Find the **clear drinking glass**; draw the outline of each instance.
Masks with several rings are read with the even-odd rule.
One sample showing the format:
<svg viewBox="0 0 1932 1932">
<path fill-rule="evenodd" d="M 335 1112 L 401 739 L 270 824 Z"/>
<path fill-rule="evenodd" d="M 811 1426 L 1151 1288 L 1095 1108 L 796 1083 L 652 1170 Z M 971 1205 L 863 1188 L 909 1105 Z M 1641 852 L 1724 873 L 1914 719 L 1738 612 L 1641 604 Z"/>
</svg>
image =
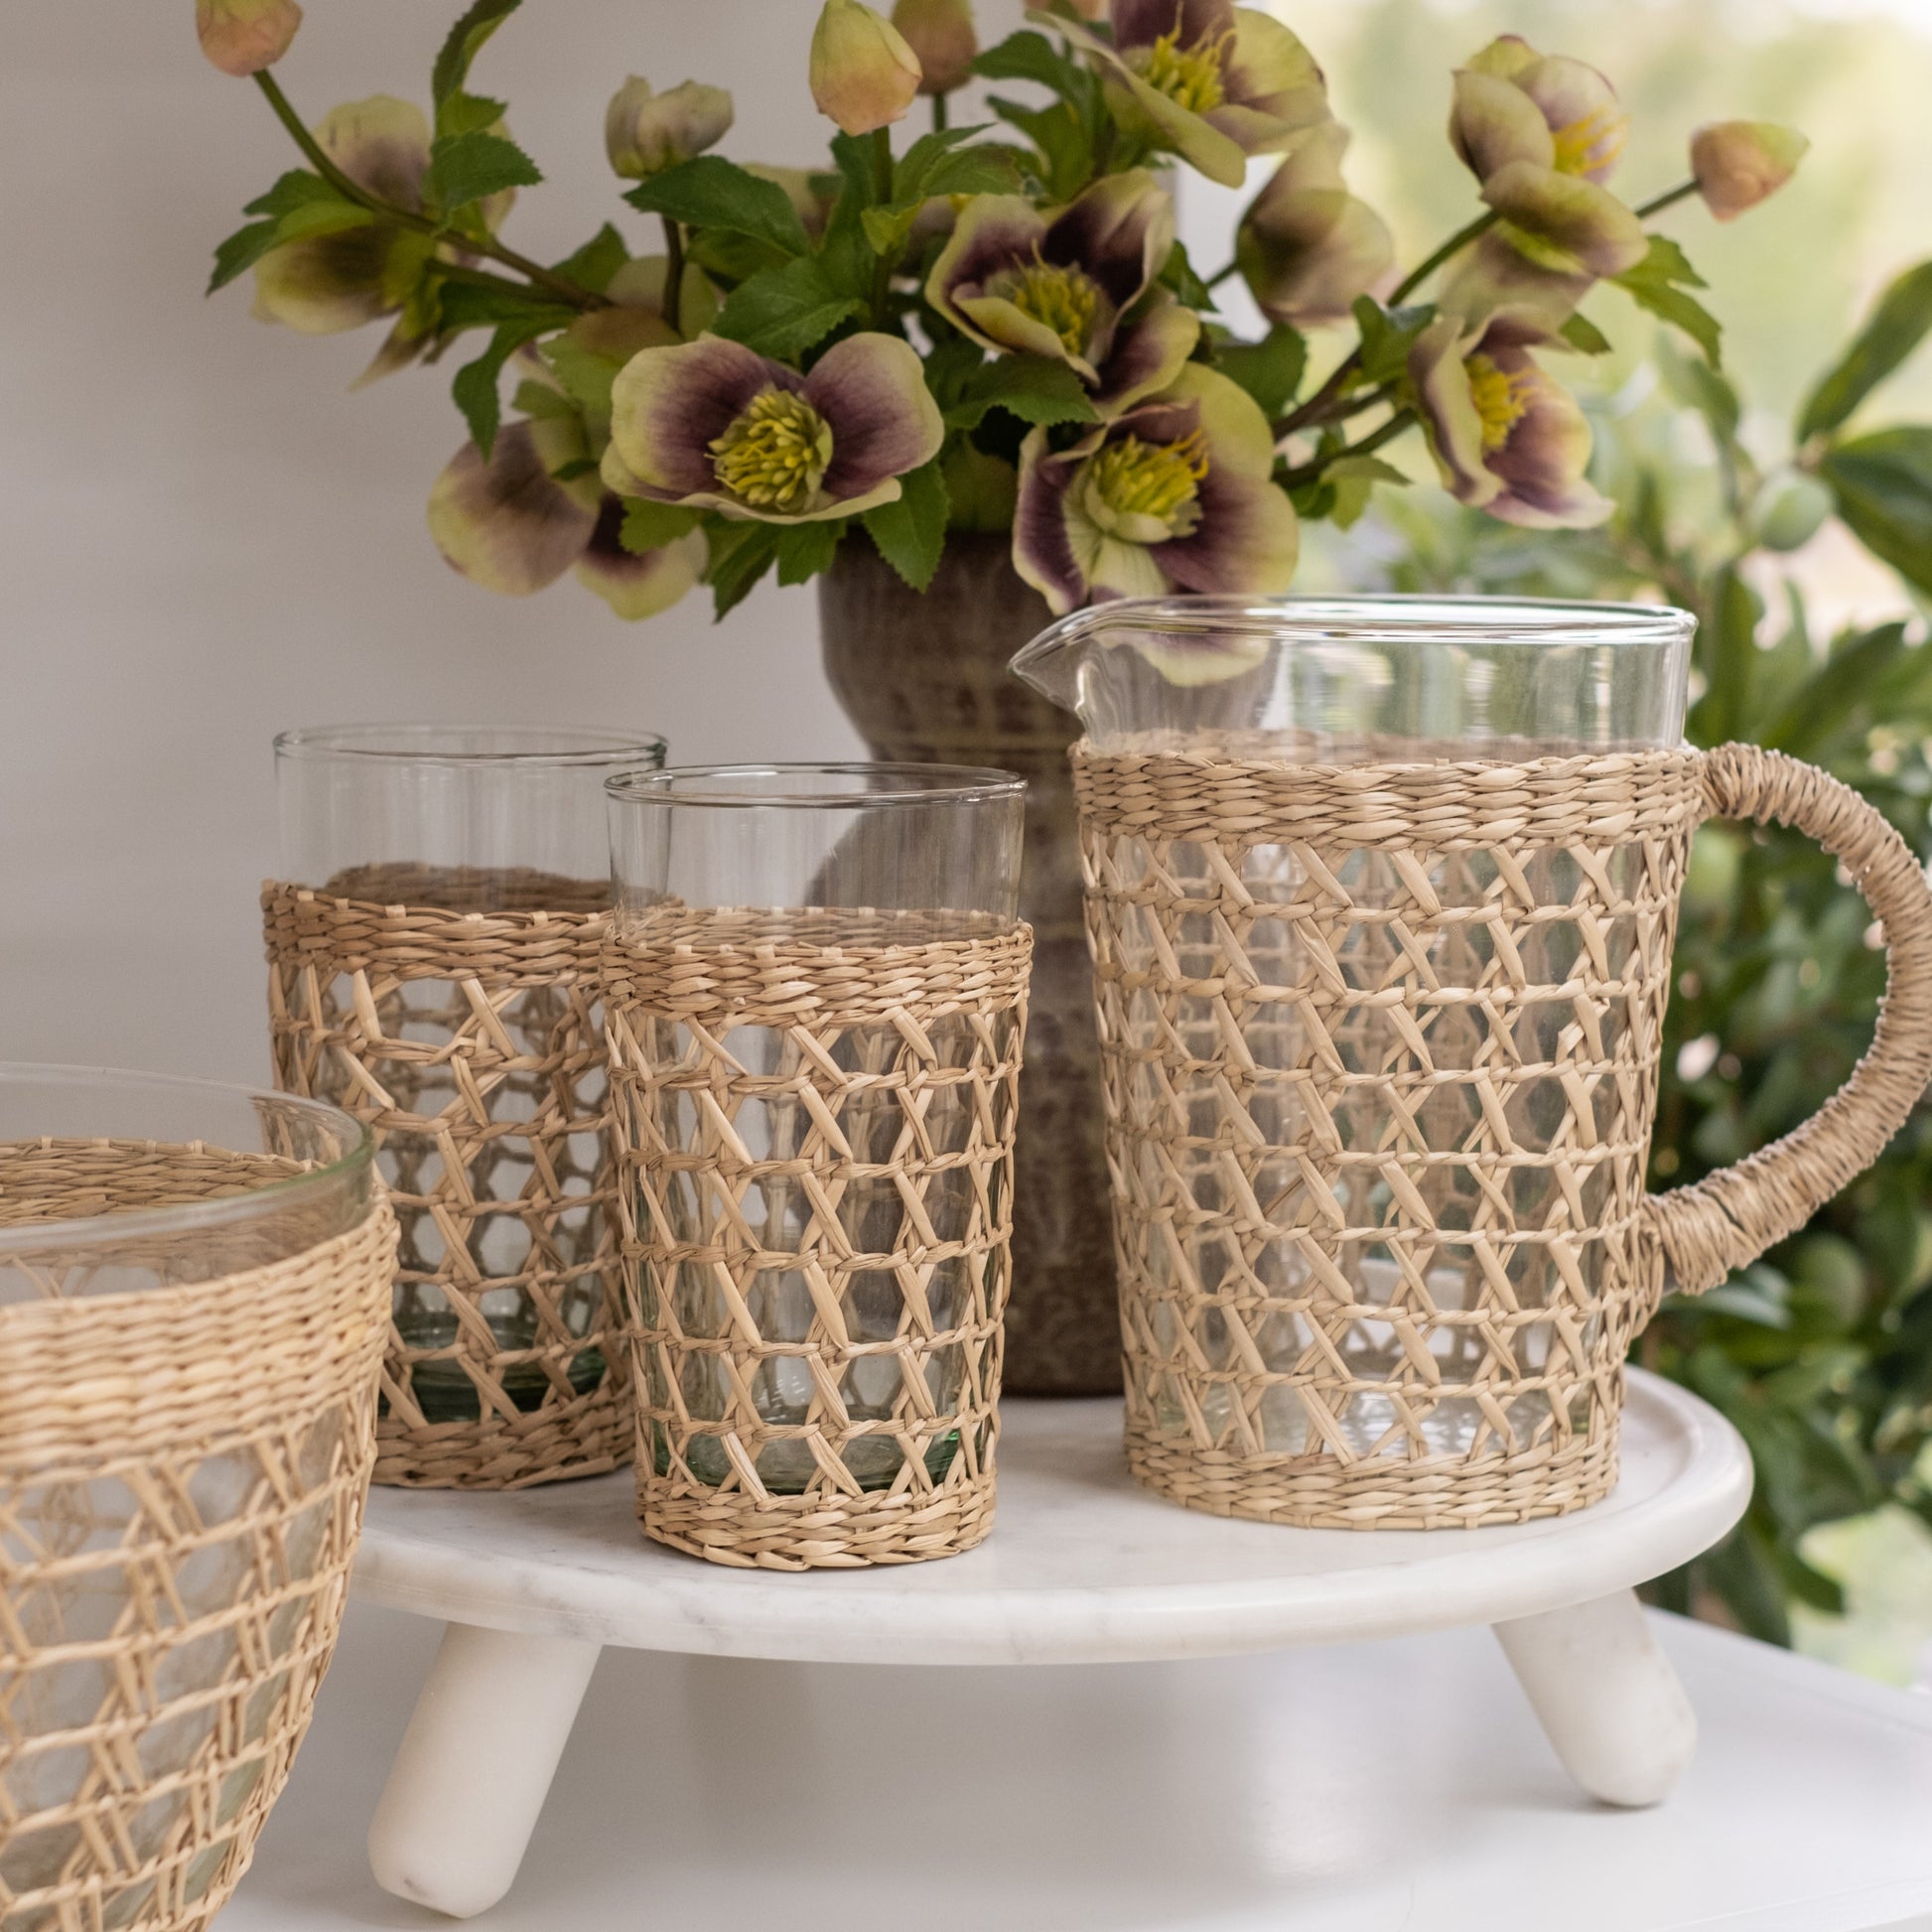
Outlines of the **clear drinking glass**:
<svg viewBox="0 0 1932 1932">
<path fill-rule="evenodd" d="M 1339 1205 L 1337 1268 L 1363 1312 L 1327 1338 L 1353 1382 L 1397 1388 L 1410 1370 L 1393 1326 L 1371 1311 L 1413 1296 L 1400 1244 L 1385 1238 L 1405 1216 L 1386 1175 L 1393 1164 L 1421 1201 L 1412 1217 L 1443 1231 L 1423 1269 L 1439 1380 L 1473 1385 L 1484 1361 L 1478 1313 L 1490 1293 L 1469 1228 L 1556 1229 L 1600 1218 L 1609 1170 L 1593 1168 L 1581 1199 L 1565 1200 L 1545 1155 L 1572 1117 L 1558 1068 L 1579 1011 L 1563 990 L 1591 960 L 1627 960 L 1637 949 L 1634 916 L 1596 917 L 1597 905 L 1629 906 L 1648 860 L 1638 840 L 1614 848 L 1604 877 L 1589 880 L 1569 848 L 1541 848 L 1512 882 L 1487 851 L 1444 855 L 1420 883 L 1406 851 L 1361 847 L 1331 883 L 1294 846 L 1201 834 L 1199 840 L 1117 839 L 1112 934 L 1130 980 L 1123 1036 L 1107 1041 L 1121 1107 L 1112 1135 L 1146 1199 L 1185 1189 L 1171 1226 L 1187 1268 L 1150 1242 L 1158 1323 L 1172 1323 L 1172 1284 L 1184 1274 L 1206 1297 L 1195 1340 L 1210 1385 L 1199 1403 L 1211 1437 L 1229 1429 L 1235 1350 L 1253 1333 L 1274 1384 L 1244 1426 L 1267 1454 L 1320 1449 L 1294 1381 L 1320 1352 L 1299 1308 L 1314 1290 L 1294 1238 L 1275 1234 L 1312 1162 Z M 1369 598 L 1252 600 L 1205 598 L 1110 602 L 1059 621 L 1017 655 L 1015 671 L 1078 717 L 1099 753 L 1184 754 L 1201 761 L 1351 765 L 1439 760 L 1499 762 L 1680 746 L 1693 618 L 1670 608 L 1486 599 Z M 1274 1153 L 1253 1180 L 1262 1234 L 1230 1189 L 1215 1065 L 1224 1052 L 1222 920 L 1233 915 L 1256 982 L 1286 992 L 1247 1011 L 1242 1113 Z M 1407 1453 L 1394 1403 L 1372 1390 L 1352 1395 L 1337 1423 L 1354 1454 Z M 1533 1236 L 1508 1247 L 1508 1293 L 1523 1311 L 1552 1304 L 1563 1244 Z M 1312 1037 L 1305 1006 L 1291 995 L 1332 969 L 1363 996 L 1332 1042 Z M 1459 1394 L 1433 1407 L 1424 1426 L 1433 1449 L 1459 1455 L 1484 1426 L 1480 1400 Z M 1501 1130 L 1524 1158 L 1497 1200 L 1477 1183 L 1478 1152 Z M 1501 1038 L 1478 992 L 1500 977 L 1548 992 L 1513 1005 Z M 1518 931 L 1506 974 L 1496 949 L 1498 900 L 1550 909 Z M 1424 1073 L 1399 990 L 1419 977 L 1431 989 Z M 1482 1114 L 1470 1069 L 1507 1067 L 1503 1128 Z M 1612 1003 L 1591 1051 L 1612 1062 L 1632 1016 Z M 1447 909 L 1420 946 L 1404 917 L 1422 893 Z M 1164 923 L 1152 904 L 1133 902 L 1137 881 L 1151 897 L 1198 898 L 1201 909 Z M 1601 1135 L 1622 1096 L 1604 1081 L 1589 1099 Z M 1256 1304 L 1242 1335 L 1212 1303 L 1218 1296 Z M 1576 1260 L 1592 1298 L 1605 1251 L 1591 1241 Z M 1159 1426 L 1180 1437 L 1193 1427 L 1175 1399 Z M 1333 969 L 1304 942 L 1308 919 L 1318 920 Z M 1326 1122 L 1310 1121 L 1309 1096 L 1326 1089 Z M 1340 896 L 1354 908 L 1345 920 L 1327 910 Z"/>
<path fill-rule="evenodd" d="M 663 764 L 665 742 L 653 734 L 551 726 L 339 725 L 286 732 L 275 739 L 284 880 L 331 897 L 481 913 L 601 911 L 611 900 L 603 784 L 613 773 Z M 575 1135 L 546 1153 L 545 1174 L 518 1124 L 537 1119 L 549 1099 L 546 1073 L 509 1071 L 484 1094 L 490 1126 L 504 1129 L 470 1166 L 463 1204 L 471 1262 L 483 1282 L 477 1303 L 506 1362 L 499 1373 L 506 1396 L 523 1412 L 542 1406 L 552 1384 L 532 1353 L 543 1326 L 529 1291 L 513 1281 L 533 1265 L 533 1192 L 594 1193 L 603 1152 L 595 1135 Z M 444 1155 L 430 1134 L 389 1129 L 382 1133 L 376 1163 L 392 1193 L 402 1233 L 394 1320 L 404 1345 L 447 1354 L 413 1362 L 412 1391 L 428 1423 L 480 1420 L 481 1399 L 457 1359 L 460 1321 L 437 1278 L 445 1269 L 446 1222 L 435 1211 Z M 601 1201 L 542 1215 L 543 1265 L 566 1284 L 558 1316 L 570 1336 L 591 1333 L 604 1308 L 605 1285 L 592 1263 L 606 1236 Z M 475 1020 L 471 1002 L 454 977 L 404 979 L 376 1001 L 384 1035 L 439 1045 Z M 499 1034 L 532 1062 L 544 1060 L 572 1015 L 565 991 L 537 983 L 494 1003 Z M 449 1060 L 405 1065 L 390 1060 L 379 1071 L 392 1110 L 431 1118 L 460 1098 L 459 1071 Z M 319 1068 L 319 1091 L 360 1111 L 371 1097 L 345 1066 Z M 569 1383 L 581 1393 L 599 1385 L 607 1365 L 594 1347 L 570 1363 Z M 595 1067 L 581 1074 L 570 1104 L 582 1115 L 602 1106 L 603 1073 Z"/>
<path fill-rule="evenodd" d="M 0 1400 L 0 1618 L 12 1641 L 0 1640 L 0 1898 L 19 1903 L 7 1926 L 154 1923 L 156 1871 L 182 1843 L 206 1846 L 173 1879 L 188 1918 L 252 1830 L 246 1807 L 262 1776 L 281 1777 L 267 1740 L 313 1688 L 314 1645 L 332 1641 L 341 1603 L 318 1610 L 319 1578 L 344 1506 L 332 1474 L 365 1453 L 341 1400 L 281 1421 L 279 1439 L 264 1455 L 259 1411 L 267 1376 L 254 1332 L 209 1321 L 194 1352 L 205 1383 L 153 1385 L 133 1427 L 129 1394 L 157 1364 L 130 1356 L 125 1312 L 109 1317 L 87 1354 L 51 1342 L 36 1304 L 97 1297 L 131 1298 L 273 1266 L 361 1226 L 376 1206 L 370 1134 L 342 1111 L 310 1101 L 194 1081 L 82 1068 L 0 1065 L 0 1364 L 27 1402 L 91 1389 L 86 1429 L 36 1430 Z M 210 1432 L 201 1410 L 223 1385 L 253 1421 Z M 210 1761 L 228 1763 L 213 1807 L 205 1781 Z"/>
<path fill-rule="evenodd" d="M 676 944 L 690 932 L 693 911 L 720 915 L 710 926 L 743 946 L 800 941 L 817 946 L 911 944 L 1005 933 L 1016 924 L 1026 783 L 1007 771 L 943 765 L 847 763 L 684 768 L 615 777 L 608 787 L 618 942 L 634 948 Z M 759 1415 L 770 1425 L 803 1425 L 815 1397 L 805 1342 L 816 1312 L 805 1273 L 782 1258 L 798 1250 L 820 1207 L 798 1177 L 773 1173 L 729 1208 L 756 1229 L 771 1264 L 739 1286 L 762 1338 L 798 1348 L 763 1361 L 753 1389 Z M 798 1097 L 800 1046 L 791 1030 L 742 1025 L 719 1043 L 758 1084 L 731 1121 L 753 1161 L 788 1162 L 814 1127 Z M 709 1268 L 683 1262 L 666 1284 L 646 1265 L 640 1287 L 648 1326 L 660 1292 L 672 1298 L 680 1330 L 705 1337 L 730 1333 L 731 1310 Z M 892 1177 L 855 1178 L 835 1205 L 838 1222 L 857 1253 L 892 1254 L 905 1209 Z M 854 1275 L 841 1314 L 852 1342 L 891 1341 L 906 1316 L 896 1277 L 887 1267 Z M 890 1164 L 907 1129 L 898 1099 L 891 1092 L 848 1100 L 838 1123 L 859 1164 Z M 665 1185 L 666 1241 L 699 1245 L 715 1238 L 726 1205 L 689 1171 Z M 896 1359 L 886 1354 L 855 1361 L 842 1397 L 854 1421 L 887 1420 L 901 1392 Z M 904 1047 L 897 1028 L 884 1021 L 844 1028 L 829 1050 L 843 1072 L 889 1067 Z M 729 1395 L 721 1356 L 689 1354 L 681 1394 L 693 1421 L 722 1419 Z M 803 1445 L 779 1438 L 759 1454 L 759 1476 L 772 1493 L 798 1493 L 817 1468 Z M 649 1014 L 638 1019 L 643 1055 L 657 1066 L 695 1063 L 693 1035 L 685 1021 Z M 881 1435 L 857 1440 L 845 1451 L 849 1471 L 865 1489 L 890 1486 L 900 1464 L 898 1445 Z M 936 1241 L 953 1240 L 970 1210 L 962 1175 L 934 1176 L 922 1201 Z M 942 1153 L 964 1137 L 967 1087 L 939 1086 L 920 1126 L 932 1150 Z M 956 1326 L 969 1296 L 962 1263 L 940 1263 L 925 1291 L 936 1331 Z M 668 1084 L 660 1090 L 658 1131 L 673 1149 L 691 1145 L 698 1097 Z M 970 1064 L 975 1044 L 971 1022 L 962 1015 L 927 1028 L 939 1069 Z M 964 1367 L 955 1348 L 934 1351 L 926 1378 L 939 1414 L 955 1406 Z M 688 1454 L 700 1481 L 724 1481 L 730 1468 L 719 1439 L 699 1435 Z M 957 1453 L 957 1432 L 934 1441 L 925 1459 L 936 1481 Z M 656 1358 L 640 1366 L 653 1407 L 668 1400 Z"/>
</svg>

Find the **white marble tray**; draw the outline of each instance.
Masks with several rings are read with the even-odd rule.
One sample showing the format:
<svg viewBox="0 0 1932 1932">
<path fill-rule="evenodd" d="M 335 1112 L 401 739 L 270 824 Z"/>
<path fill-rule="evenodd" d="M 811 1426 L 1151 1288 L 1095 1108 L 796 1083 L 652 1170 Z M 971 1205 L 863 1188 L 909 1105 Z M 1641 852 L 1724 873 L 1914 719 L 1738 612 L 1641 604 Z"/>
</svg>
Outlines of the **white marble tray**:
<svg viewBox="0 0 1932 1932">
<path fill-rule="evenodd" d="M 1184 1511 L 1135 1486 L 1125 1471 L 1118 1401 L 1006 1403 L 999 1453 L 999 1508 L 993 1537 L 976 1551 L 939 1562 L 882 1569 L 779 1574 L 715 1567 L 646 1542 L 635 1528 L 631 1472 L 511 1493 L 374 1490 L 354 1575 L 361 1599 L 496 1630 L 609 1645 L 792 1661 L 971 1665 L 1149 1660 L 1333 1643 L 1548 1611 L 1645 1581 L 1713 1545 L 1743 1512 L 1751 1479 L 1741 1441 L 1716 1413 L 1672 1384 L 1636 1373 L 1623 1425 L 1620 1485 L 1602 1504 L 1573 1516 L 1474 1532 L 1293 1531 Z"/>
<path fill-rule="evenodd" d="M 370 1833 L 370 1862 L 386 1889 L 461 1917 L 487 1907 L 510 1886 L 602 1646 L 864 1666 L 1028 1665 L 1159 1660 L 1325 1645 L 1488 1622 L 1566 1767 L 1587 1792 L 1614 1804 L 1649 1805 L 1665 1796 L 1695 1749 L 1695 1718 L 1630 1589 L 1711 1546 L 1742 1515 L 1751 1485 L 1745 1447 L 1716 1412 L 1673 1385 L 1633 1372 L 1617 1490 L 1590 1510 L 1518 1527 L 1468 1532 L 1308 1532 L 1208 1517 L 1157 1500 L 1129 1482 L 1121 1452 L 1118 1402 L 1008 1403 L 1003 1410 L 998 1523 L 982 1549 L 938 1563 L 867 1571 L 778 1574 L 714 1567 L 643 1542 L 633 1520 L 629 1473 L 508 1494 L 379 1490 L 372 1495 L 353 1585 L 360 1599 L 449 1621 Z"/>
</svg>

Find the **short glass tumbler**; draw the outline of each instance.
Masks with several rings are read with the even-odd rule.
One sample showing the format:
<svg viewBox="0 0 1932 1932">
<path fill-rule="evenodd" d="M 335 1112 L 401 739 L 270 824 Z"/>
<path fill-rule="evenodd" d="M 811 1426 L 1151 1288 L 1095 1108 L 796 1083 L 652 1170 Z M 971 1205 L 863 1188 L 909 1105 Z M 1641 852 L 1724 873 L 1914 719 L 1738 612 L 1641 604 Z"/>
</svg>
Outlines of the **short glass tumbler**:
<svg viewBox="0 0 1932 1932">
<path fill-rule="evenodd" d="M 725 1561 L 873 1561 L 945 1554 L 985 1534 L 1010 1229 L 1012 1150 L 1030 936 L 1016 915 L 1025 785 L 1009 773 L 968 768 L 854 764 L 674 770 L 614 779 L 610 812 L 617 906 L 606 993 L 626 1178 L 622 1201 L 639 1406 L 639 1504 L 650 1535 Z M 830 1504 L 845 1526 L 790 1535 L 789 1523 Z"/>
<path fill-rule="evenodd" d="M 374 1180 L 368 1131 L 336 1109 L 284 1096 L 95 1069 L 4 1066 L 0 1068 L 0 1917 L 6 1928 L 138 1926 L 149 1932 L 196 1932 L 228 1897 L 287 1774 L 338 1632 L 372 1462 L 377 1383 L 393 1267 L 394 1227 Z"/>
<path fill-rule="evenodd" d="M 608 1094 L 595 976 L 610 895 L 602 784 L 613 772 L 662 764 L 663 741 L 646 734 L 545 727 L 341 726 L 286 733 L 276 741 L 284 868 L 263 894 L 271 969 L 271 1029 L 278 1084 L 339 1103 L 371 1125 L 402 1231 L 377 1481 L 498 1488 L 609 1469 L 621 1459 L 629 1441 L 621 1371 L 610 1366 L 616 1323 Z"/>
</svg>

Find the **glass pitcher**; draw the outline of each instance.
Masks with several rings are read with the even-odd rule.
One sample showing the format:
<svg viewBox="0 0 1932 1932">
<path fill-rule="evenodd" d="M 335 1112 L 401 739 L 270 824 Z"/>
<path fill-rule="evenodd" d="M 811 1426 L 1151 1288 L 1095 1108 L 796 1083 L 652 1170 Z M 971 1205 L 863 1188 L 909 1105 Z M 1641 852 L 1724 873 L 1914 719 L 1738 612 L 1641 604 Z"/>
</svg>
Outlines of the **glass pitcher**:
<svg viewBox="0 0 1932 1932">
<path fill-rule="evenodd" d="M 1085 725 L 1074 755 L 1120 1258 L 1130 1464 L 1147 1484 L 1195 1507 L 1299 1523 L 1367 1527 L 1521 1520 L 1593 1501 L 1613 1482 L 1622 1356 L 1666 1282 L 1703 1289 L 1796 1227 L 1883 1146 L 1932 1072 L 1932 1041 L 1888 1021 L 1866 1069 L 1790 1145 L 1655 1201 L 1643 1193 L 1678 896 L 1694 827 L 1706 815 L 1782 816 L 1845 857 L 1885 920 L 1894 961 L 1932 975 L 1932 901 L 1911 856 L 1875 812 L 1822 774 L 1745 747 L 1699 754 L 1681 746 L 1693 618 L 1666 608 L 1457 599 L 1196 599 L 1113 602 L 1062 620 L 1020 653 L 1013 668 Z"/>
</svg>

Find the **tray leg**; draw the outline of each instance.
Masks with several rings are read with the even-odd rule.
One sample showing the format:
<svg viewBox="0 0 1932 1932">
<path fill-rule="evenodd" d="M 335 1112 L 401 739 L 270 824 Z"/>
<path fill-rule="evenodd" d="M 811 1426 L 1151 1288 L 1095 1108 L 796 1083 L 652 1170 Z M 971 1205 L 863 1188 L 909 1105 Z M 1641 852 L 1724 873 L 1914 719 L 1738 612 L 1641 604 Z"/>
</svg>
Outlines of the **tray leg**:
<svg viewBox="0 0 1932 1932">
<path fill-rule="evenodd" d="M 1571 1776 L 1592 1797 L 1620 1807 L 1656 1805 L 1668 1794 L 1695 1753 L 1697 1720 L 1679 1679 L 1651 1629 L 1633 1591 L 1623 1590 L 1560 1610 L 1497 1623 L 1494 1631 L 1552 1745 Z"/>
<path fill-rule="evenodd" d="M 594 1643 L 508 1634 L 453 1622 L 448 1625 L 369 1828 L 368 1854 L 372 1874 L 389 1893 L 467 1919 L 494 1904 L 508 1890 L 517 1872 L 601 1649 Z"/>
</svg>

